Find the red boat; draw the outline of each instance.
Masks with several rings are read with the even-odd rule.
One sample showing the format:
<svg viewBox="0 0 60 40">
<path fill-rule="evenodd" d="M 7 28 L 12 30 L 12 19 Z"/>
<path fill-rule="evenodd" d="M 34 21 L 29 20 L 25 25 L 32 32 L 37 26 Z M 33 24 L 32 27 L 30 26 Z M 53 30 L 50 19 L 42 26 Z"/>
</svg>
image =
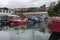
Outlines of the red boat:
<svg viewBox="0 0 60 40">
<path fill-rule="evenodd" d="M 54 32 L 60 32 L 60 16 L 57 20 L 55 17 L 52 21 L 52 23 L 49 23 L 48 26 L 49 29 Z"/>
<path fill-rule="evenodd" d="M 10 19 L 11 27 L 15 27 L 25 25 L 29 24 L 28 23 L 28 22 L 27 18 L 21 19 L 20 16 L 14 15 L 9 15 Z"/>
</svg>

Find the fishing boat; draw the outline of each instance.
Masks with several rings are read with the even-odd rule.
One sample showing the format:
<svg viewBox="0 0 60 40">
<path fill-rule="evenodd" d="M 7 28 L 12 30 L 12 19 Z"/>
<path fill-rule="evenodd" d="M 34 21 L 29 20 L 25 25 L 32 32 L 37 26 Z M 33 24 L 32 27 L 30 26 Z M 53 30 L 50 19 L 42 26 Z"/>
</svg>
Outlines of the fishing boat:
<svg viewBox="0 0 60 40">
<path fill-rule="evenodd" d="M 56 32 L 60 32 L 60 17 L 53 17 L 49 19 L 52 19 L 48 25 L 48 27 L 51 31 Z"/>
<path fill-rule="evenodd" d="M 25 25 L 29 24 L 28 23 L 28 22 L 27 18 L 21 19 L 20 16 L 16 15 L 8 15 L 8 16 L 10 19 L 11 27 L 15 27 Z"/>
</svg>

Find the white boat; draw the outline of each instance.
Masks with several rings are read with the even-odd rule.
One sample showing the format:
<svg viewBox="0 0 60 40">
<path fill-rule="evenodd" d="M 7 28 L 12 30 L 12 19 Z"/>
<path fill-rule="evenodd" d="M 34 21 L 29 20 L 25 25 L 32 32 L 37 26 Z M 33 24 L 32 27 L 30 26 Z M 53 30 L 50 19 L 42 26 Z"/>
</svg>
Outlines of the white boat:
<svg viewBox="0 0 60 40">
<path fill-rule="evenodd" d="M 6 8 L 0 8 L 0 15 L 10 15 L 14 12 L 10 9 Z"/>
</svg>

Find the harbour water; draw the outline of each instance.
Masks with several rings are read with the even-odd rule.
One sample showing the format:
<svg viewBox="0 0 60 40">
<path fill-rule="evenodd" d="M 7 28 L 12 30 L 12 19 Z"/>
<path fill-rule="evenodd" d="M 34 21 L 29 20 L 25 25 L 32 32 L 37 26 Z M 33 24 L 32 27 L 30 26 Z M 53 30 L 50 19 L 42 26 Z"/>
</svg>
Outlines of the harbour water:
<svg viewBox="0 0 60 40">
<path fill-rule="evenodd" d="M 15 28 L 9 28 L 8 30 L 2 30 L 1 33 L 3 33 L 0 35 L 1 36 L 1 35 L 4 36 L 3 38 L 5 38 L 5 39 L 2 39 L 2 40 L 48 40 L 49 37 L 50 35 L 50 33 L 46 30 L 46 32 L 44 33 L 39 30 L 42 28 L 42 25 L 43 23 L 41 22 L 40 23 L 30 23 L 27 25 L 27 29 L 20 29 L 20 28 L 15 29 Z M 47 25 L 46 25 L 46 29 L 47 29 Z M 0 39 L 1 39 L 2 37 Z M 4 35 L 3 35 L 4 34 Z M 5 36 L 4 35 L 5 35 Z M 5 38 L 6 37 L 6 38 Z"/>
</svg>

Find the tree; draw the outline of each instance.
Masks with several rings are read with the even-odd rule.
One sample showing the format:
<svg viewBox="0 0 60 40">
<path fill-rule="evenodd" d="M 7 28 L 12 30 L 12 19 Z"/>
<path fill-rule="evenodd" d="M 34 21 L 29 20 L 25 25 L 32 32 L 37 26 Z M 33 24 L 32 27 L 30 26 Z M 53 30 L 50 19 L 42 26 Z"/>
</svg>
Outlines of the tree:
<svg viewBox="0 0 60 40">
<path fill-rule="evenodd" d="M 35 12 L 35 8 L 33 7 L 29 8 L 28 8 L 27 12 Z"/>
<path fill-rule="evenodd" d="M 56 4 L 56 2 L 51 2 L 50 5 L 51 9 L 52 7 L 53 9 Z"/>
<path fill-rule="evenodd" d="M 56 14 L 60 16 L 60 2 L 58 2 L 58 4 L 53 8 L 55 9 L 53 9 Z"/>
<path fill-rule="evenodd" d="M 56 14 L 53 9 L 55 7 L 56 3 L 57 2 L 54 2 L 50 3 L 50 5 L 48 11 L 49 15 L 51 16 L 55 16 Z"/>
<path fill-rule="evenodd" d="M 60 2 L 60 0 L 57 1 Z"/>
</svg>

